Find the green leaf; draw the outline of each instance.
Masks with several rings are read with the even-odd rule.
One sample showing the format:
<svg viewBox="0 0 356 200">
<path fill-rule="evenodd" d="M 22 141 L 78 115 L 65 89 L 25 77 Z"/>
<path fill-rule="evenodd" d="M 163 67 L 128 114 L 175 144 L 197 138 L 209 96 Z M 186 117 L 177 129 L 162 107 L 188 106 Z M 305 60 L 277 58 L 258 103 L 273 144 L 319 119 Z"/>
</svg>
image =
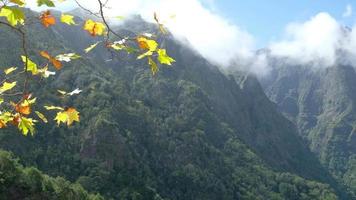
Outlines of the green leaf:
<svg viewBox="0 0 356 200">
<path fill-rule="evenodd" d="M 19 6 L 24 6 L 25 4 L 24 0 L 10 0 L 10 2 L 18 5 Z"/>
<path fill-rule="evenodd" d="M 23 24 L 25 19 L 25 16 L 22 10 L 19 9 L 14 7 L 9 7 L 5 6 L 1 8 L 0 13 L 0 17 L 6 17 L 7 21 L 13 26 L 16 26 L 18 23 Z"/>
<path fill-rule="evenodd" d="M 157 50 L 158 56 L 158 61 L 162 64 L 171 65 L 173 61 L 174 63 L 175 61 L 175 60 L 169 56 L 167 54 L 165 49 L 159 49 Z"/>
<path fill-rule="evenodd" d="M 53 1 L 51 0 L 37 0 L 37 3 L 38 7 L 43 6 L 41 5 L 45 5 L 49 7 L 55 7 L 55 5 Z"/>
<path fill-rule="evenodd" d="M 26 57 L 27 59 L 27 71 L 31 72 L 33 76 L 34 75 L 38 74 L 38 71 L 37 64 L 36 64 L 28 58 L 25 56 L 21 56 L 23 63 L 26 65 Z M 25 67 L 26 70 L 26 66 Z"/>
<path fill-rule="evenodd" d="M 37 111 L 35 111 L 36 114 L 44 123 L 48 123 L 48 121 L 46 117 L 41 113 Z"/>
</svg>

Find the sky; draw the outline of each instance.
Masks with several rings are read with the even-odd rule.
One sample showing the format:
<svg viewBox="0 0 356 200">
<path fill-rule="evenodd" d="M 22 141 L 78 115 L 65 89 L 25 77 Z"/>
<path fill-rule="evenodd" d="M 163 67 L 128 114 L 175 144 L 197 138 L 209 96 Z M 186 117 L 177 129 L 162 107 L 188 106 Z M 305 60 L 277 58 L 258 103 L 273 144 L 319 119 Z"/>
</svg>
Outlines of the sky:
<svg viewBox="0 0 356 200">
<path fill-rule="evenodd" d="M 157 12 L 160 19 L 176 38 L 190 46 L 213 63 L 223 66 L 228 66 L 237 61 L 241 65 L 249 66 L 249 70 L 261 74 L 268 73 L 266 55 L 256 55 L 255 50 L 262 48 L 269 48 L 272 56 L 285 58 L 294 64 L 304 64 L 313 63 L 322 66 L 332 66 L 337 60 L 337 52 L 343 49 L 350 57 L 349 62 L 356 66 L 356 60 L 353 59 L 356 55 L 356 2 L 349 0 L 270 0 L 266 1 L 247 0 L 109 0 L 108 8 L 104 11 L 107 17 L 126 16 L 133 14 L 140 14 L 145 20 L 153 22 L 153 13 Z M 98 10 L 97 0 L 77 0 L 91 10 Z M 63 12 L 73 9 L 75 5 L 72 0 L 66 0 L 65 3 L 57 4 Z M 27 0 L 29 7 L 36 9 L 36 0 Z M 345 37 L 343 26 L 351 27 L 350 33 Z M 41 6 L 42 10 L 47 8 Z"/>
</svg>

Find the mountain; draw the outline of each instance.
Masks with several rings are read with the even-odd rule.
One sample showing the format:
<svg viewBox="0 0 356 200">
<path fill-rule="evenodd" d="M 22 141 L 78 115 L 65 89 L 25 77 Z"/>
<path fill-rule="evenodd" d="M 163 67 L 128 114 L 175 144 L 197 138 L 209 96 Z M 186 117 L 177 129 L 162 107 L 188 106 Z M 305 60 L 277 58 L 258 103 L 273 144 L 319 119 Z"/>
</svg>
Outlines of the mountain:
<svg viewBox="0 0 356 200">
<path fill-rule="evenodd" d="M 57 127 L 52 124 L 42 124 L 37 127 L 37 132 L 34 137 L 24 137 L 13 129 L 5 129 L 0 131 L 0 147 L 17 155 L 25 166 L 33 166 L 52 176 L 61 176 L 73 182 L 79 183 L 88 191 L 100 194 L 107 199 L 206 199 L 346 199 L 347 196 L 307 147 L 297 132 L 297 128 L 276 110 L 275 105 L 268 100 L 257 80 L 242 73 L 227 76 L 190 48 L 177 41 L 171 36 L 159 38 L 161 44 L 167 48 L 170 55 L 178 62 L 170 68 L 161 67 L 159 74 L 153 77 L 145 61 L 137 60 L 136 56 L 119 53 L 112 61 L 109 52 L 99 46 L 81 59 L 65 66 L 56 76 L 47 81 L 35 80 L 31 82 L 31 86 L 41 105 L 67 105 L 76 107 L 81 113 L 81 122 L 72 127 Z M 54 55 L 65 52 L 84 54 L 83 49 L 96 41 L 78 27 L 70 27 L 61 23 L 47 30 L 38 24 L 33 24 L 28 30 L 31 59 L 38 63 L 44 62 L 37 55 L 39 50 L 45 50 Z M 17 36 L 10 31 L 1 27 L 0 32 L 0 58 L 1 66 L 21 65 Z M 144 22 L 137 17 L 114 29 L 129 34 L 154 31 L 155 26 Z M 62 100 L 56 93 L 56 89 L 71 90 L 77 88 L 84 90 L 79 96 Z M 37 13 L 29 12 L 29 16 L 36 17 Z M 49 114 L 48 118 L 55 118 Z M 42 108 L 36 108 L 44 112 Z"/>
<path fill-rule="evenodd" d="M 261 79 L 262 84 L 266 93 L 271 100 L 277 104 L 279 110 L 298 127 L 299 133 L 308 143 L 310 148 L 319 158 L 322 163 L 333 175 L 337 179 L 349 188 L 349 191 L 355 195 L 356 191 L 356 153 L 356 139 L 355 135 L 356 115 L 356 76 L 355 69 L 351 66 L 343 64 L 337 64 L 331 67 L 318 66 L 316 67 L 306 65 L 302 66 L 294 66 L 281 59 L 271 59 L 272 74 Z"/>
</svg>

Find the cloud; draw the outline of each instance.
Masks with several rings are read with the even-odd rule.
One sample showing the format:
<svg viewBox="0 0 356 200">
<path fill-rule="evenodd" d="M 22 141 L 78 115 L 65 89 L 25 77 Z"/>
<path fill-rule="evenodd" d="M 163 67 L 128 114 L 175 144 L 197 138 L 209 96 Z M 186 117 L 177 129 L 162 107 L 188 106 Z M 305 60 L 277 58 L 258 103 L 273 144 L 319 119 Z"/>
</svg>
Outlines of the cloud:
<svg viewBox="0 0 356 200">
<path fill-rule="evenodd" d="M 342 16 L 343 16 L 344 18 L 351 17 L 353 13 L 353 9 L 351 5 L 349 3 L 346 7 L 346 8 Z"/>
<path fill-rule="evenodd" d="M 133 14 L 140 14 L 145 20 L 153 22 L 153 13 L 157 12 L 160 18 L 173 34 L 182 41 L 188 41 L 192 47 L 198 51 L 203 56 L 212 62 L 221 65 L 228 65 L 233 58 L 238 57 L 247 57 L 254 48 L 254 39 L 247 31 L 243 30 L 239 27 L 228 22 L 228 20 L 220 16 L 215 11 L 214 0 L 129 0 L 109 0 L 105 14 L 109 16 L 127 16 Z M 92 10 L 98 10 L 98 5 L 96 0 L 77 0 L 83 5 Z M 174 20 L 169 17 L 175 15 Z M 61 6 L 67 8 L 69 5 Z M 36 0 L 29 0 L 34 2 Z"/>
<path fill-rule="evenodd" d="M 286 33 L 286 39 L 281 41 L 275 42 L 270 45 L 271 54 L 272 56 L 288 58 L 290 62 L 297 64 L 304 64 L 313 63 L 317 65 L 326 66 L 326 67 L 335 64 L 337 57 L 337 50 L 344 48 L 343 42 L 345 39 L 345 35 L 343 30 L 337 21 L 327 13 L 322 12 L 318 14 L 307 21 L 303 23 L 292 23 L 287 26 Z"/>
</svg>

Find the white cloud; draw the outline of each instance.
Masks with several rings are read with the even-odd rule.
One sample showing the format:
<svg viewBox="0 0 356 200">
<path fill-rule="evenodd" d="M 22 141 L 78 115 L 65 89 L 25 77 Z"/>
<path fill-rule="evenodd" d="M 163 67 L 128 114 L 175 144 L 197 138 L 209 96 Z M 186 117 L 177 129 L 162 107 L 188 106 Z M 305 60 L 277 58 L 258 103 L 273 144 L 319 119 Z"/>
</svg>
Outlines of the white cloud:
<svg viewBox="0 0 356 200">
<path fill-rule="evenodd" d="M 346 8 L 342 16 L 343 16 L 344 18 L 351 17 L 353 13 L 353 9 L 351 5 L 349 3 L 346 7 Z"/>
<path fill-rule="evenodd" d="M 312 63 L 323 66 L 330 66 L 334 64 L 337 58 L 336 51 L 342 47 L 342 41 L 344 38 L 343 30 L 337 21 L 327 13 L 319 13 L 308 21 L 301 23 L 292 23 L 287 26 L 286 33 L 287 38 L 284 40 L 272 43 L 270 46 L 271 53 L 273 56 L 289 58 L 289 61 L 298 64 L 303 64 Z"/>
<path fill-rule="evenodd" d="M 182 41 L 187 41 L 199 52 L 206 58 L 215 63 L 222 65 L 228 65 L 235 56 L 244 57 L 249 56 L 254 47 L 254 39 L 250 34 L 237 26 L 230 23 L 224 18 L 214 12 L 214 0 L 130 0 L 110 0 L 105 11 L 106 15 L 111 16 L 126 16 L 132 14 L 140 14 L 147 21 L 153 21 L 153 13 L 157 12 L 161 19 L 173 34 Z M 98 5 L 96 0 L 78 0 L 81 4 L 92 10 L 98 10 Z M 173 20 L 169 17 L 173 15 L 177 16 Z M 36 0 L 29 0 L 34 2 Z"/>
</svg>

